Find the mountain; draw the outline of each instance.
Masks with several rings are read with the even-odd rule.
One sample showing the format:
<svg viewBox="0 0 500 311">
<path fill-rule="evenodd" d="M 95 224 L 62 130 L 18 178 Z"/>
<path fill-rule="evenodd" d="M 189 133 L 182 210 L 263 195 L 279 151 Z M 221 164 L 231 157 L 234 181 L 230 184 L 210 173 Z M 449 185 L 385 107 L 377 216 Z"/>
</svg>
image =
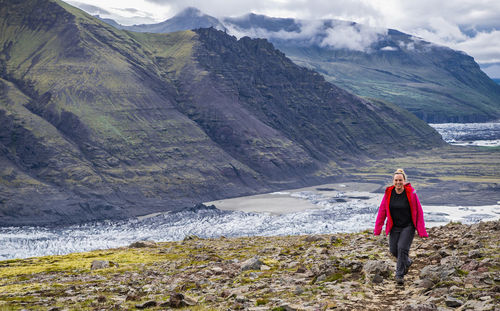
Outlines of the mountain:
<svg viewBox="0 0 500 311">
<path fill-rule="evenodd" d="M 217 18 L 204 14 L 199 10 L 193 7 L 188 7 L 173 17 L 163 22 L 155 24 L 144 24 L 128 26 L 121 25 L 111 19 L 100 19 L 118 29 L 140 32 L 159 33 L 166 33 L 199 28 L 206 28 L 213 27 L 220 30 L 225 30 L 224 26 Z"/>
<path fill-rule="evenodd" d="M 235 38 L 212 28 L 163 34 L 136 33 L 117 29 L 59 0 L 0 1 L 0 48 L 0 225 L 72 223 L 98 219 L 121 218 L 192 207 L 195 203 L 322 182 L 341 176 L 341 166 L 388 154 L 395 150 L 413 150 L 440 146 L 444 143 L 437 132 L 405 110 L 380 101 L 366 101 L 330 84 L 318 73 L 296 65 L 265 39 Z"/>
<path fill-rule="evenodd" d="M 334 20 L 309 21 L 298 20 L 291 24 L 290 19 L 279 19 L 251 14 L 240 18 L 225 18 L 224 23 L 228 29 L 237 33 L 267 38 L 297 64 L 316 70 L 324 75 L 327 80 L 362 97 L 378 99 L 391 102 L 410 111 L 422 119 L 430 123 L 449 122 L 479 122 L 500 118 L 500 87 L 483 72 L 473 58 L 462 52 L 427 42 L 419 38 L 391 29 L 377 29 L 354 23 Z"/>
<path fill-rule="evenodd" d="M 449 122 L 476 122 L 492 120 L 500 118 L 500 86 L 483 73 L 473 58 L 461 52 L 427 42 L 419 38 L 391 29 L 378 29 L 350 22 L 335 20 L 325 20 L 313 21 L 284 18 L 273 18 L 261 15 L 250 14 L 237 18 L 222 18 L 221 22 L 212 20 L 212 24 L 196 24 L 195 19 L 182 19 L 183 13 L 162 23 L 176 24 L 178 30 L 212 26 L 225 29 L 238 37 L 266 38 L 297 64 L 320 72 L 329 81 L 359 96 L 366 98 L 391 102 L 410 111 L 422 119 L 430 123 Z M 141 32 L 161 27 L 157 24 L 148 26 L 142 25 L 133 30 Z M 192 21 L 188 28 L 182 28 L 188 21 Z"/>
</svg>

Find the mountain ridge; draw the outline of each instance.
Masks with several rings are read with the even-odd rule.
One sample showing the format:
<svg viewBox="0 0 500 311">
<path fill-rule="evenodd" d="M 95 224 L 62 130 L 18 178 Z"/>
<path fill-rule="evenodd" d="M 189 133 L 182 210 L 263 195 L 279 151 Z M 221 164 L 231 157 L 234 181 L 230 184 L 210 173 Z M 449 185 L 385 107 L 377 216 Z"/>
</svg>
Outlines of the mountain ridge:
<svg viewBox="0 0 500 311">
<path fill-rule="evenodd" d="M 302 66 L 313 69 L 324 75 L 327 80 L 359 96 L 391 102 L 409 110 L 420 118 L 430 123 L 449 122 L 483 122 L 500 118 L 500 87 L 481 71 L 474 59 L 462 52 L 433 44 L 393 29 L 378 29 L 351 22 L 336 20 L 309 21 L 286 18 L 274 18 L 251 13 L 238 18 L 222 18 L 212 25 L 241 37 L 266 38 L 296 63 Z M 147 31 L 138 27 L 133 31 Z M 207 24 L 200 25 L 192 28 L 206 27 Z M 166 22 L 181 17 L 176 16 Z"/>
</svg>

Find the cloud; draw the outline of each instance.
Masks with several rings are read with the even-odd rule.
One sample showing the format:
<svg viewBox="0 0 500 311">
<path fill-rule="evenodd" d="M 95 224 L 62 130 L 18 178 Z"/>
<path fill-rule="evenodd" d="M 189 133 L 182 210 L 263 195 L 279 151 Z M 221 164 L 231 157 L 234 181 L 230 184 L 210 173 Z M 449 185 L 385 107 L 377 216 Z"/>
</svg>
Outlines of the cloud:
<svg viewBox="0 0 500 311">
<path fill-rule="evenodd" d="M 69 1 L 67 2 L 74 6 L 79 8 L 88 13 L 91 15 L 108 15 L 112 14 L 108 11 L 102 8 L 92 5 L 74 1 Z"/>
<path fill-rule="evenodd" d="M 466 51 L 469 55 L 473 55 L 476 61 L 482 64 L 500 63 L 500 30 L 495 30 L 490 32 L 482 32 L 478 33 L 475 37 L 455 43 L 450 43 L 451 47 L 455 49 Z"/>
<path fill-rule="evenodd" d="M 338 21 L 310 20 L 294 20 L 300 30 L 298 31 L 287 31 L 283 30 L 275 31 L 271 31 L 261 28 L 253 28 L 243 29 L 227 21 L 224 25 L 231 34 L 239 38 L 246 36 L 254 38 L 265 38 L 273 40 L 293 40 L 299 43 L 310 45 L 313 44 L 323 47 L 329 47 L 337 49 L 346 49 L 359 51 L 370 52 L 370 46 L 379 40 L 381 36 L 387 35 L 387 29 L 376 28 L 348 22 Z"/>
<path fill-rule="evenodd" d="M 320 46 L 327 47 L 332 47 L 338 49 L 347 49 L 351 50 L 369 52 L 371 44 L 378 41 L 380 37 L 387 34 L 387 30 L 383 29 L 370 27 L 358 24 L 350 25 L 344 23 L 335 26 L 326 30 L 326 36 L 321 42 Z"/>
<path fill-rule="evenodd" d="M 398 48 L 391 46 L 386 46 L 384 47 L 379 50 L 386 51 L 398 51 Z"/>
</svg>

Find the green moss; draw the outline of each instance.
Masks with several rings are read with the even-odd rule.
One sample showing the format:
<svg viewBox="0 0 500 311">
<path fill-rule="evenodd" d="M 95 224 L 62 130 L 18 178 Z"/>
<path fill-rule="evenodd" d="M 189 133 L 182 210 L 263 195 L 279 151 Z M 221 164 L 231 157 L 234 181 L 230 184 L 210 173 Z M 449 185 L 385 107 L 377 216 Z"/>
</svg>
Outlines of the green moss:
<svg viewBox="0 0 500 311">
<path fill-rule="evenodd" d="M 464 270 L 457 268 L 455 268 L 456 273 L 460 276 L 467 276 L 469 273 L 469 271 Z"/>
<path fill-rule="evenodd" d="M 265 305 L 269 303 L 269 299 L 265 298 L 258 298 L 256 301 L 256 306 L 258 306 Z"/>
</svg>

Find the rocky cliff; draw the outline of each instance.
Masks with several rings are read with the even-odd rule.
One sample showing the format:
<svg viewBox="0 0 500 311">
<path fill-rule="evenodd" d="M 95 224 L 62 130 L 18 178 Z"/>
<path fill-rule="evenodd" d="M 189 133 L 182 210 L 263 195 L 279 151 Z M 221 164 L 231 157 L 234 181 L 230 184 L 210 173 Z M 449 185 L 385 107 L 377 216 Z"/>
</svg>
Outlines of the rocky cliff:
<svg viewBox="0 0 500 311">
<path fill-rule="evenodd" d="M 128 247 L 75 254 L 4 261 L 0 263 L 0 307 L 11 309 L 35 308 L 39 310 L 86 309 L 100 309 L 133 310 L 137 309 L 158 310 L 181 308 L 192 310 L 378 310 L 432 311 L 437 310 L 496 310 L 499 303 L 498 287 L 500 262 L 498 256 L 500 221 L 469 225 L 453 223 L 428 230 L 429 238 L 414 240 L 410 253 L 413 262 L 402 286 L 396 285 L 394 279 L 395 262 L 389 253 L 386 238 L 373 236 L 371 232 L 314 236 L 299 236 L 202 239 L 192 236 L 178 242 L 157 243 L 150 241 L 138 241 Z"/>
<path fill-rule="evenodd" d="M 188 207 L 198 202 L 320 182 L 339 176 L 341 165 L 387 154 L 386 143 L 409 150 L 439 146 L 443 143 L 436 131 L 404 110 L 381 102 L 363 100 L 328 83 L 317 73 L 297 66 L 265 40 L 237 39 L 214 29 L 162 34 L 143 34 L 119 30 L 60 1 L 39 0 L 35 1 L 0 1 L 0 48 L 0 225 L 63 223 L 109 218 L 120 218 Z"/>
</svg>

